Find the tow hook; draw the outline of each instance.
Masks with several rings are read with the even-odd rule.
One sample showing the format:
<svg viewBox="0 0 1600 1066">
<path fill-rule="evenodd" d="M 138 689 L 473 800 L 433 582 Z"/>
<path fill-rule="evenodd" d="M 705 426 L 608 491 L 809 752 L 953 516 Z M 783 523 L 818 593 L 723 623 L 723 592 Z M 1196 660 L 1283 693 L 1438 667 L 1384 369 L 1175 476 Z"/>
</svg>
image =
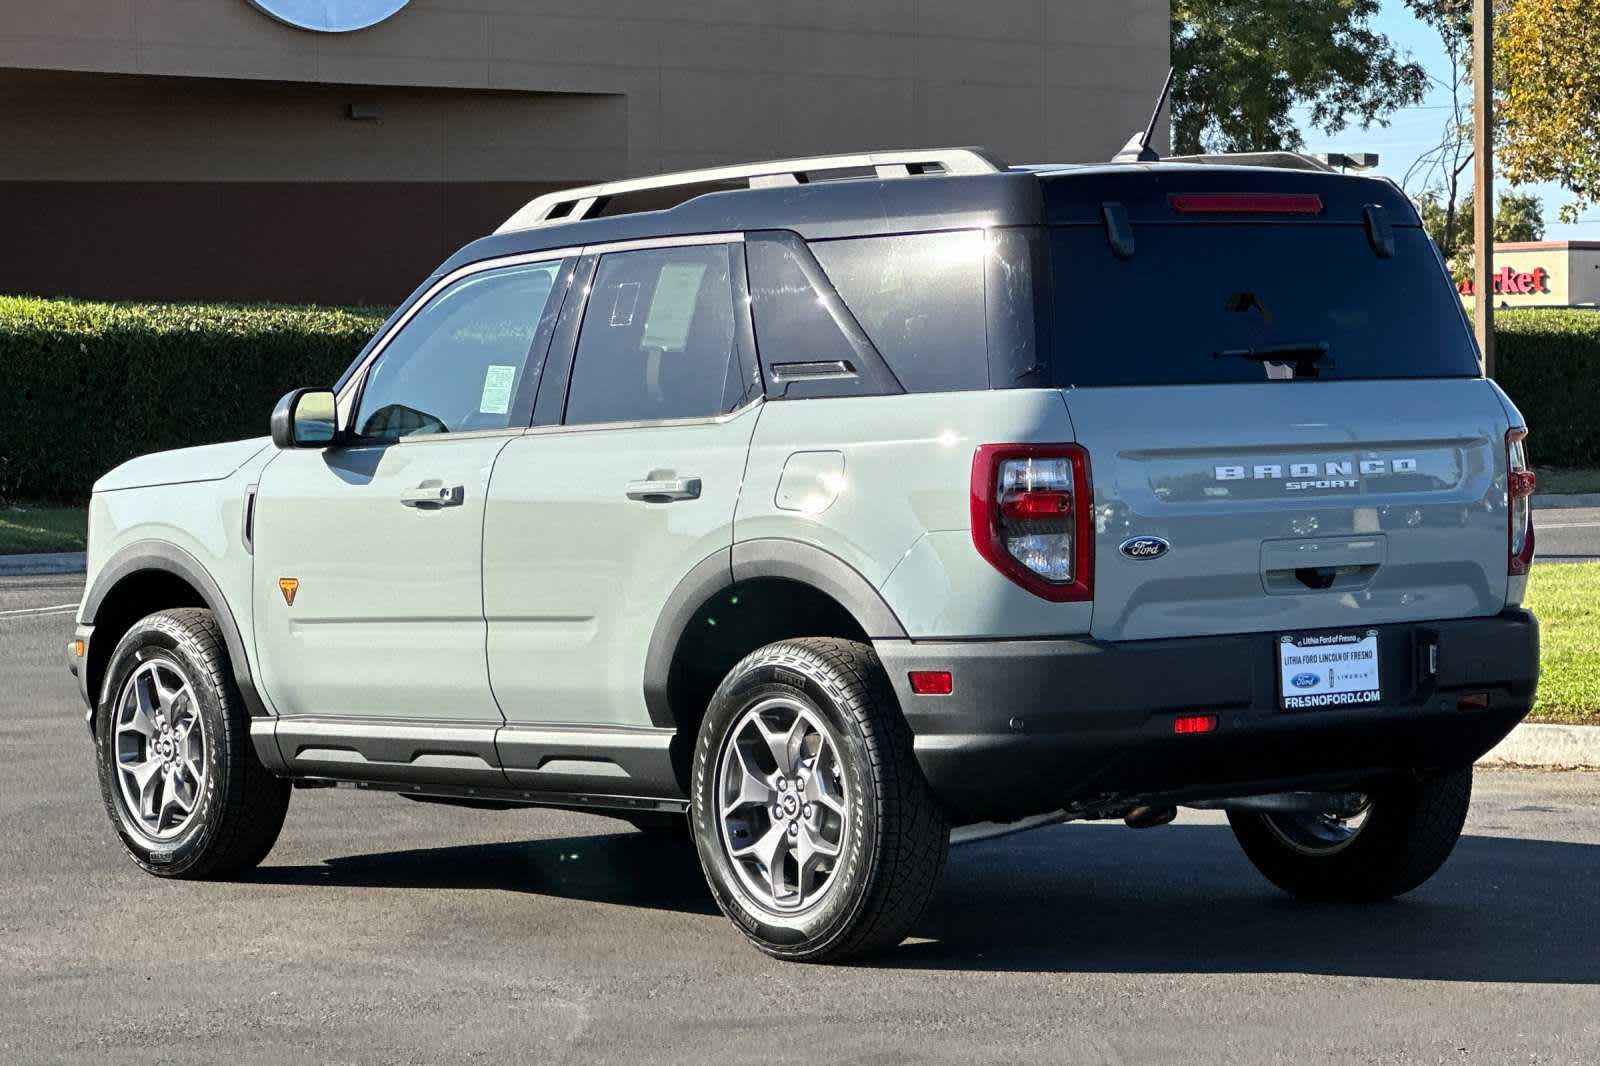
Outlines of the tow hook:
<svg viewBox="0 0 1600 1066">
<path fill-rule="evenodd" d="M 1125 813 L 1124 820 L 1128 827 L 1136 829 L 1147 829 L 1166 825 L 1175 819 L 1178 809 L 1174 806 L 1136 806 Z"/>
</svg>

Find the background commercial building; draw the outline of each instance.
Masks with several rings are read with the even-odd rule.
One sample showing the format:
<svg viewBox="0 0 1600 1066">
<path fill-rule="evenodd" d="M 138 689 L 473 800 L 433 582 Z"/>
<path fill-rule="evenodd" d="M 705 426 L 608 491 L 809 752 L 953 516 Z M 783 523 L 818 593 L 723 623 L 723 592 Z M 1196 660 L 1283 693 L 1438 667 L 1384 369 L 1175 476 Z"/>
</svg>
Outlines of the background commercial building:
<svg viewBox="0 0 1600 1066">
<path fill-rule="evenodd" d="M 1494 295 L 1496 306 L 1521 307 L 1600 307 L 1600 241 L 1536 241 L 1496 243 L 1494 257 Z M 1473 282 L 1467 279 L 1458 286 L 1463 296 L 1473 296 Z"/>
<path fill-rule="evenodd" d="M 869 148 L 982 144 L 1010 161 L 1105 159 L 1145 122 L 1168 63 L 1168 0 L 463 0 L 8 0 L 0 8 L 0 207 L 6 228 L 0 255 L 0 291 L 133 298 L 225 298 L 387 303 L 396 300 L 452 249 L 493 227 L 534 194 L 573 184 L 726 162 Z M 324 11 L 340 8 L 400 9 L 370 28 L 335 34 L 295 28 L 261 9 Z"/>
</svg>

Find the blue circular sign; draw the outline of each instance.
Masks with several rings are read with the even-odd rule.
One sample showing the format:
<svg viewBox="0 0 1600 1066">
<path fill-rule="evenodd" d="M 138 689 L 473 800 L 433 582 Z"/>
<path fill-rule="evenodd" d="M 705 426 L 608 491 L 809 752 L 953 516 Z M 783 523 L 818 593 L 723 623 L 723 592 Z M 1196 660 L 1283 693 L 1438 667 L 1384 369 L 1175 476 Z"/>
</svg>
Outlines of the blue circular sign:
<svg viewBox="0 0 1600 1066">
<path fill-rule="evenodd" d="M 319 32 L 340 33 L 364 29 L 390 18 L 408 4 L 410 0 L 247 0 L 255 7 L 272 17 L 291 26 Z"/>
</svg>

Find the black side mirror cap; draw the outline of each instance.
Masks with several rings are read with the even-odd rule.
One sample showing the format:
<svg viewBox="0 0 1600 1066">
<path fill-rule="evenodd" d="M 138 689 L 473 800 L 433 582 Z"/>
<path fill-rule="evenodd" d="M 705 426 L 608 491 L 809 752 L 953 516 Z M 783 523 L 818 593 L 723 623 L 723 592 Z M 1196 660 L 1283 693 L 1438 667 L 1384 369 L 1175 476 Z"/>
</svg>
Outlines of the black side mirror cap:
<svg viewBox="0 0 1600 1066">
<path fill-rule="evenodd" d="M 337 396 L 332 390 L 323 388 L 300 388 L 285 394 L 276 405 L 270 420 L 270 431 L 273 443 L 279 448 L 324 448 L 337 443 L 339 438 Z"/>
</svg>

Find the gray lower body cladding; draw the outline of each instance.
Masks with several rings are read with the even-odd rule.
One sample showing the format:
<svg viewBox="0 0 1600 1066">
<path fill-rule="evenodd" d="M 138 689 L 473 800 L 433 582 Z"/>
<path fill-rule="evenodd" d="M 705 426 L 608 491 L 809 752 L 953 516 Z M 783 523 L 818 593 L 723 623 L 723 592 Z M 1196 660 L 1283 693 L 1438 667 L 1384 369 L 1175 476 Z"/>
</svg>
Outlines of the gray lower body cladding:
<svg viewBox="0 0 1600 1066">
<path fill-rule="evenodd" d="M 1383 702 L 1359 707 L 1288 711 L 1280 708 L 1275 633 L 1113 643 L 1073 639 L 941 642 L 879 641 L 875 644 L 915 735 L 916 757 L 936 793 L 960 820 L 1011 819 L 1065 808 L 1091 815 L 1157 799 L 1169 802 L 1303 788 L 1337 788 L 1400 773 L 1468 765 L 1498 742 L 1532 708 L 1538 676 L 1538 626 L 1531 613 L 1516 608 L 1491 617 L 1377 626 Z M 954 689 L 949 695 L 916 695 L 907 675 L 920 670 L 950 671 Z M 1185 715 L 1216 716 L 1213 732 L 1178 735 L 1173 721 Z"/>
</svg>

